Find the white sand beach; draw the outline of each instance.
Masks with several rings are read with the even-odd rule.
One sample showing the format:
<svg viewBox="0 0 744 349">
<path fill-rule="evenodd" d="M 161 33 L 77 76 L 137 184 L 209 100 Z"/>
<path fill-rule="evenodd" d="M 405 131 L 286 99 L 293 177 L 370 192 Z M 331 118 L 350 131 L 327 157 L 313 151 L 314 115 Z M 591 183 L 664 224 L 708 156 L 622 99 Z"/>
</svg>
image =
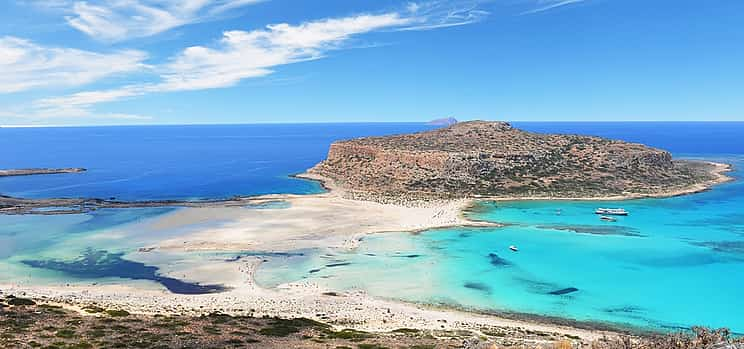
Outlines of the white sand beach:
<svg viewBox="0 0 744 349">
<path fill-rule="evenodd" d="M 136 282 L 121 284 L 73 284 L 50 286 L 40 286 L 25 284 L 0 284 L 1 293 L 38 298 L 78 309 L 87 304 L 124 309 L 133 313 L 154 314 L 200 314 L 218 311 L 226 313 L 312 318 L 341 327 L 350 327 L 371 331 L 387 331 L 399 328 L 449 329 L 519 328 L 578 336 L 587 340 L 599 338 L 607 333 L 529 321 L 510 320 L 497 317 L 373 298 L 362 291 L 336 293 L 312 283 L 300 282 L 281 285 L 274 290 L 257 287 L 253 277 L 262 260 L 256 257 L 244 257 L 237 260 L 189 264 L 160 270 L 166 275 L 204 283 L 221 283 L 231 288 L 226 292 L 202 295 L 186 295 L 174 294 L 155 284 Z M 350 200 L 340 196 L 338 191 L 315 195 L 271 195 L 254 198 L 255 203 L 273 200 L 286 200 L 290 208 L 274 209 L 250 209 L 231 207 L 184 208 L 143 223 L 149 229 L 172 229 L 216 220 L 224 223 L 203 228 L 193 233 L 167 239 L 134 254 L 136 259 L 145 261 L 160 253 L 177 253 L 187 251 L 221 251 L 225 250 L 280 251 L 319 247 L 346 249 L 354 249 L 362 237 L 370 233 L 414 231 L 453 226 L 487 226 L 493 223 L 469 221 L 462 216 L 462 210 L 470 204 L 469 199 L 402 205 Z"/>
<path fill-rule="evenodd" d="M 616 334 L 595 330 L 588 330 L 547 323 L 531 319 L 517 320 L 374 298 L 361 291 L 339 293 L 308 282 L 298 282 L 281 285 L 275 289 L 265 289 L 255 284 L 254 273 L 263 260 L 256 257 L 244 257 L 237 260 L 201 261 L 165 267 L 160 270 L 166 276 L 202 283 L 219 283 L 232 288 L 226 292 L 202 295 L 173 294 L 155 283 L 131 282 L 120 284 L 74 284 L 51 286 L 39 286 L 27 284 L 0 284 L 1 293 L 40 298 L 75 308 L 88 304 L 119 308 L 135 313 L 154 314 L 200 314 L 218 311 L 231 314 L 246 314 L 288 317 L 307 317 L 342 327 L 350 327 L 371 331 L 387 331 L 399 328 L 478 330 L 491 327 L 518 328 L 576 336 L 588 341 Z M 314 195 L 269 195 L 252 198 L 248 202 L 255 204 L 281 200 L 289 204 L 289 208 L 249 209 L 241 207 L 196 207 L 182 208 L 142 223 L 140 227 L 150 231 L 171 230 L 194 226 L 200 227 L 146 246 L 131 256 L 140 261 L 156 260 L 159 255 L 197 251 L 288 251 L 312 248 L 355 249 L 365 235 L 384 232 L 405 232 L 457 226 L 494 226 L 494 223 L 470 221 L 463 216 L 463 210 L 472 204 L 473 200 L 411 201 L 396 203 L 382 203 L 349 199 L 330 183 L 323 183 L 331 190 L 327 193 Z M 685 191 L 706 189 L 710 185 L 728 180 L 724 173 L 730 169 L 727 165 L 716 166 L 716 181 Z"/>
</svg>

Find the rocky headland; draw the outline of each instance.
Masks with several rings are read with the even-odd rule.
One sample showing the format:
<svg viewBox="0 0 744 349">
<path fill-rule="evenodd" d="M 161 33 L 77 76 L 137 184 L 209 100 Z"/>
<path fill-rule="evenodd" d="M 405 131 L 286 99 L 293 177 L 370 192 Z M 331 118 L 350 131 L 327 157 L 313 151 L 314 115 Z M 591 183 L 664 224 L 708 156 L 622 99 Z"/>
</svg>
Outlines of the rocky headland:
<svg viewBox="0 0 744 349">
<path fill-rule="evenodd" d="M 41 175 L 55 174 L 76 173 L 84 172 L 87 170 L 84 168 L 32 168 L 30 169 L 14 169 L 0 170 L 0 177 L 18 176 Z"/>
<path fill-rule="evenodd" d="M 675 160 L 669 152 L 640 144 L 589 136 L 532 133 L 517 129 L 504 122 L 471 121 L 458 123 L 442 129 L 411 134 L 353 139 L 332 143 L 326 159 L 308 171 L 310 177 L 320 179 L 354 197 L 379 198 L 476 198 L 481 197 L 519 199 L 543 198 L 548 199 L 570 198 L 574 199 L 629 198 L 652 196 L 669 196 L 700 191 L 729 178 L 722 174 L 730 169 L 728 165 L 699 161 Z"/>
</svg>

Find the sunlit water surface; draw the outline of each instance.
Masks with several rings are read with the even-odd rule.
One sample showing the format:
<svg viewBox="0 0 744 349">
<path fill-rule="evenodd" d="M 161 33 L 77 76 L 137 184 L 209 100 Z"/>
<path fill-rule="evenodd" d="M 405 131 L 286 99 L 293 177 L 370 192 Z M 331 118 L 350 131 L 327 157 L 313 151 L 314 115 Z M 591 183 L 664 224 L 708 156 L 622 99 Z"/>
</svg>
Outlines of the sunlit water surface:
<svg viewBox="0 0 744 349">
<path fill-rule="evenodd" d="M 469 212 L 470 217 L 509 224 L 502 228 L 475 229 L 455 228 L 419 233 L 387 233 L 367 237 L 358 250 L 345 253 L 325 250 L 293 251 L 289 254 L 242 251 L 266 256 L 268 260 L 257 274 L 258 281 L 267 287 L 305 279 L 336 289 L 363 289 L 376 296 L 498 312 L 520 313 L 668 330 L 692 325 L 725 326 L 744 333 L 744 320 L 739 311 L 744 304 L 744 186 L 740 181 L 719 186 L 710 192 L 674 198 L 620 202 L 528 202 L 482 203 Z M 43 129 L 0 129 L 0 167 L 88 167 L 86 174 L 0 178 L 0 193 L 33 197 L 76 196 L 116 197 L 129 200 L 207 198 L 289 192 L 310 193 L 321 190 L 316 183 L 295 180 L 289 177 L 323 159 L 331 140 L 374 134 L 401 133 L 430 128 L 420 124 L 327 125 L 272 125 Z M 209 284 L 187 283 L 188 275 L 175 272 L 185 265 L 229 259 L 237 253 L 139 254 L 138 248 L 203 228 L 199 223 L 176 229 L 155 229 L 152 223 L 172 213 L 172 208 L 101 210 L 83 214 L 56 216 L 0 216 L 0 284 L 133 283 L 147 287 L 166 287 L 174 292 L 195 293 L 219 291 Z M 671 150 L 677 155 L 729 162 L 740 168 L 744 161 L 744 124 L 536 123 L 518 125 L 536 131 L 592 134 L 646 143 Z M 621 206 L 632 213 L 614 223 L 602 222 L 592 212 L 596 206 Z M 282 209 L 288 206 L 280 202 L 246 209 Z M 519 247 L 519 253 L 508 250 L 510 244 Z M 82 138 L 89 146 L 79 146 Z"/>
</svg>

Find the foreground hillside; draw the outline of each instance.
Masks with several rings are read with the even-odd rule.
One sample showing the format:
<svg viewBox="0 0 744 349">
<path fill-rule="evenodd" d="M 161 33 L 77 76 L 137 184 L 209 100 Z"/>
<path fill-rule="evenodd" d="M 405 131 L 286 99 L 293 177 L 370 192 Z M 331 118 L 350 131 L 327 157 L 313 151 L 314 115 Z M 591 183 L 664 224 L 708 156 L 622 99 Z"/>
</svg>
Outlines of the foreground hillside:
<svg viewBox="0 0 744 349">
<path fill-rule="evenodd" d="M 608 338 L 588 343 L 576 338 L 569 338 L 550 333 L 534 332 L 440 331 L 422 331 L 414 329 L 403 329 L 382 333 L 372 333 L 346 329 L 336 329 L 326 324 L 302 318 L 294 319 L 236 317 L 214 313 L 201 316 L 133 315 L 125 311 L 87 306 L 80 313 L 22 298 L 8 297 L 0 302 L 0 348 L 39 348 L 62 349 L 115 348 L 301 348 L 372 349 L 395 348 L 425 349 L 444 348 L 553 348 L 566 349 L 583 347 L 601 349 L 671 349 L 742 348 L 741 339 L 732 339 L 727 330 L 695 329 L 694 333 L 659 336 Z"/>
<path fill-rule="evenodd" d="M 350 192 L 384 195 L 410 195 L 444 197 L 475 197 L 480 196 L 503 197 L 587 198 L 620 196 L 671 195 L 678 191 L 697 191 L 719 178 L 716 174 L 717 167 L 712 163 L 673 160 L 669 152 L 638 144 L 589 136 L 538 134 L 519 130 L 504 122 L 473 121 L 460 123 L 444 128 L 420 133 L 380 137 L 372 137 L 336 142 L 331 145 L 327 158 L 308 172 L 327 180 L 332 184 Z"/>
</svg>

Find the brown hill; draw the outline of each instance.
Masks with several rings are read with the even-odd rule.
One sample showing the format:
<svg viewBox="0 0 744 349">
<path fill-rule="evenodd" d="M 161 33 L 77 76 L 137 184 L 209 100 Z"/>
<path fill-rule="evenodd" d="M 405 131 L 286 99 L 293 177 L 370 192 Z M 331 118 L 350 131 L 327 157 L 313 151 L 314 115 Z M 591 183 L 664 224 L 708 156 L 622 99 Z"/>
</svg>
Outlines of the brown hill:
<svg viewBox="0 0 744 349">
<path fill-rule="evenodd" d="M 420 133 L 380 137 L 371 137 L 336 142 L 331 145 L 327 159 L 309 170 L 310 174 L 321 178 L 350 193 L 390 196 L 443 197 L 469 197 L 484 196 L 507 197 L 550 197 L 589 198 L 615 196 L 644 196 L 669 195 L 679 192 L 700 190 L 723 176 L 715 172 L 719 167 L 710 163 L 673 160 L 669 152 L 638 144 L 589 136 L 540 134 L 519 130 L 504 122 L 471 121 L 459 123 L 449 127 Z"/>
</svg>

